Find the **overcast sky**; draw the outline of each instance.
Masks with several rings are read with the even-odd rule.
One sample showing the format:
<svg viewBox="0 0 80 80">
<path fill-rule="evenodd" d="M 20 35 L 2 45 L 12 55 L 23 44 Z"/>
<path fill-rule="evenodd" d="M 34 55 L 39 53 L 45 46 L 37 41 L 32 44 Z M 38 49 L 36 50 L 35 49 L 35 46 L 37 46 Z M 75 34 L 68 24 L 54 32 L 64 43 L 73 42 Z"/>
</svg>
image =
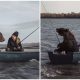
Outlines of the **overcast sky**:
<svg viewBox="0 0 80 80">
<path fill-rule="evenodd" d="M 0 2 L 0 25 L 12 25 L 20 23 L 28 22 L 36 20 L 39 20 L 39 3 L 36 1 L 24 1 L 26 2 L 22 1 L 24 2 L 20 1 L 21 2 L 17 1 L 10 1 L 12 2 L 8 1 L 3 1 L 5 2 Z"/>
<path fill-rule="evenodd" d="M 1 44 L 6 43 L 7 43 L 8 40 L 11 35 L 12 35 L 14 31 L 18 31 L 19 32 L 19 36 L 21 40 L 24 38 L 34 30 L 38 27 L 39 27 L 39 2 L 37 1 L 3 1 L 5 2 L 0 1 L 0 33 L 1 31 L 4 37 L 5 37 L 5 41 L 2 43 L 0 42 Z M 39 42 L 39 28 L 35 33 L 30 36 L 30 37 L 23 41 L 23 43 L 26 43 Z"/>
<path fill-rule="evenodd" d="M 41 6 L 41 12 L 45 12 L 56 13 L 64 13 L 77 12 L 75 13 L 80 12 L 80 1 L 42 1 L 42 6 L 41 4 L 42 8 Z"/>
</svg>

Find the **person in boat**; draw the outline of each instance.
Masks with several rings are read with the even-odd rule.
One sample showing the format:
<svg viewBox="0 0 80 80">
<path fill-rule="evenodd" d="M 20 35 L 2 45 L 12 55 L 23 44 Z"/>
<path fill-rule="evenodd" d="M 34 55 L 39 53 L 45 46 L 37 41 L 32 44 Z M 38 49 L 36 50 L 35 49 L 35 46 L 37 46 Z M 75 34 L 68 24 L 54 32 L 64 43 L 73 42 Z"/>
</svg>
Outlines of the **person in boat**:
<svg viewBox="0 0 80 80">
<path fill-rule="evenodd" d="M 22 44 L 21 46 L 20 38 L 18 36 L 19 33 L 17 31 L 15 32 L 14 32 L 10 38 L 9 38 L 6 51 L 23 51 Z"/>
<path fill-rule="evenodd" d="M 53 51 L 60 53 L 64 51 L 66 52 L 64 53 L 68 53 L 67 54 L 71 52 L 78 52 L 79 50 L 79 46 L 78 48 L 76 40 L 74 36 L 69 30 L 70 29 L 62 28 L 57 28 L 56 31 L 59 35 L 63 37 L 63 42 L 58 44 L 57 47 L 58 48 Z"/>
</svg>

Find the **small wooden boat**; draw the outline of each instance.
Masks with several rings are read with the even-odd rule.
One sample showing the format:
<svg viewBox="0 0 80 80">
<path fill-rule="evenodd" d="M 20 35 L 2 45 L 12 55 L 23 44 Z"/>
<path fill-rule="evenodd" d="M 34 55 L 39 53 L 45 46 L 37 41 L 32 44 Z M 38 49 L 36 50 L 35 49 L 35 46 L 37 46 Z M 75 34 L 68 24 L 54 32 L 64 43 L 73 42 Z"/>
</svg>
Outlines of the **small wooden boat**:
<svg viewBox="0 0 80 80">
<path fill-rule="evenodd" d="M 77 64 L 80 60 L 80 52 L 76 52 L 72 53 L 65 55 L 67 54 L 53 54 L 53 52 L 48 52 L 48 55 L 51 63 L 54 64 L 73 64 L 73 63 Z"/>
<path fill-rule="evenodd" d="M 28 61 L 32 59 L 40 60 L 39 59 L 39 52 L 0 52 L 0 61 L 8 61 L 6 62 L 15 61 Z"/>
</svg>

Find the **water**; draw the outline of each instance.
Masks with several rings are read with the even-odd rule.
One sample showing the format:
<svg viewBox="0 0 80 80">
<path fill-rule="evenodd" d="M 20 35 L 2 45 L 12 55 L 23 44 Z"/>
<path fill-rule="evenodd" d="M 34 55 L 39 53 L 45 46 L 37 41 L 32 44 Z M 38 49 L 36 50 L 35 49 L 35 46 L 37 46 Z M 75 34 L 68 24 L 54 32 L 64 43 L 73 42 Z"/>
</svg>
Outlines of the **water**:
<svg viewBox="0 0 80 80">
<path fill-rule="evenodd" d="M 50 62 L 48 56 L 47 51 L 54 51 L 54 50 L 59 42 L 56 36 L 56 28 L 65 27 L 65 28 L 69 28 L 72 33 L 73 31 L 73 35 L 74 34 L 76 39 L 79 44 L 80 42 L 80 19 L 41 19 L 41 34 L 42 32 L 41 37 L 41 48 L 42 52 L 41 55 L 42 71 L 41 69 L 42 78 L 65 78 L 69 79 L 76 78 L 80 78 L 80 64 L 74 65 L 50 65 L 49 62 Z M 63 39 L 63 38 L 59 36 L 58 36 L 61 43 Z"/>
<path fill-rule="evenodd" d="M 0 79 L 38 79 L 39 77 L 39 67 L 38 63 L 39 65 L 38 61 L 34 60 L 32 60 L 28 62 L 10 62 L 12 63 L 8 62 L 0 62 Z"/>
</svg>

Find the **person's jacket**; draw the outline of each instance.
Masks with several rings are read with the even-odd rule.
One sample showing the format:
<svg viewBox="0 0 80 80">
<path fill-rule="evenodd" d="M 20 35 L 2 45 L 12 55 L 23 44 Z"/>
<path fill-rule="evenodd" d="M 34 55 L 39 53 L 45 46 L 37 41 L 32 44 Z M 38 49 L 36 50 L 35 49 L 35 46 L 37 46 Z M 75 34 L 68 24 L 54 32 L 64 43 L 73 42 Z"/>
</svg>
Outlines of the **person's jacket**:
<svg viewBox="0 0 80 80">
<path fill-rule="evenodd" d="M 12 38 L 11 36 L 8 41 L 7 47 L 7 51 L 22 51 L 22 47 L 21 42 L 17 43 L 17 39 L 15 42 Z"/>
</svg>

